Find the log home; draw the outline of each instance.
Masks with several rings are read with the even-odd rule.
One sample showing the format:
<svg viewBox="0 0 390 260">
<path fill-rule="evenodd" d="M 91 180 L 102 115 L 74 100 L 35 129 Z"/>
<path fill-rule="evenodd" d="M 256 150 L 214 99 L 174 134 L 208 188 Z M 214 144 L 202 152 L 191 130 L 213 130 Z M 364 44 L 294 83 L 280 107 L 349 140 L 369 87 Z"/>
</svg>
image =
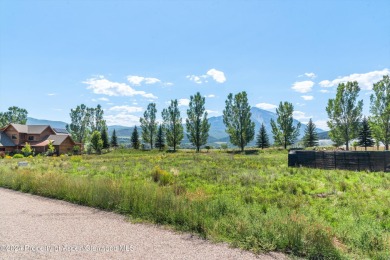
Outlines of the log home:
<svg viewBox="0 0 390 260">
<path fill-rule="evenodd" d="M 9 125 L 0 130 L 0 151 L 10 152 L 11 153 L 21 149 L 25 146 L 26 142 L 30 144 L 32 149 L 37 153 L 43 153 L 47 151 L 50 140 L 55 147 L 57 155 L 72 152 L 75 145 L 79 145 L 81 148 L 81 144 L 75 143 L 67 131 L 63 129 L 59 129 L 53 128 L 48 125 L 29 125 L 13 124 L 9 124 Z"/>
</svg>

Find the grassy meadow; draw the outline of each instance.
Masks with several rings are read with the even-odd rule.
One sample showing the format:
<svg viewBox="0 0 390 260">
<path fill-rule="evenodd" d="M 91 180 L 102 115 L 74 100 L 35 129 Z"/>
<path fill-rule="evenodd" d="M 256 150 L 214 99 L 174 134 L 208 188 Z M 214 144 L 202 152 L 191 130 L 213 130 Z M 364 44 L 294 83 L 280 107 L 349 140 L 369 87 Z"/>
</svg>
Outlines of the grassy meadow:
<svg viewBox="0 0 390 260">
<path fill-rule="evenodd" d="M 128 215 L 134 220 L 169 225 L 179 230 L 193 232 L 210 240 L 228 242 L 233 246 L 256 252 L 278 251 L 310 259 L 390 259 L 390 174 L 382 172 L 371 173 L 336 170 L 331 171 L 305 168 L 287 168 L 287 152 L 271 149 L 263 151 L 259 150 L 245 155 L 214 150 L 197 154 L 192 151 L 167 152 L 120 150 L 98 156 L 94 155 L 26 158 L 22 159 L 0 159 L 0 186 L 31 193 L 113 211 Z M 28 161 L 29 166 L 19 167 L 17 161 Z"/>
</svg>

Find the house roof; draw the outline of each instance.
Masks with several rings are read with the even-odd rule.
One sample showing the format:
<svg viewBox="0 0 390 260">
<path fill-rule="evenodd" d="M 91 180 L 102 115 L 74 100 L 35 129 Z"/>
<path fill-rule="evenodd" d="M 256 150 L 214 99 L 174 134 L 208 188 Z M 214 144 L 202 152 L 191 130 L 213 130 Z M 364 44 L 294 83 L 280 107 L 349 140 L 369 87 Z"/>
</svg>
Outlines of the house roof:
<svg viewBox="0 0 390 260">
<path fill-rule="evenodd" d="M 53 141 L 53 145 L 61 145 L 67 138 L 71 138 L 70 137 L 69 135 L 51 135 L 45 140 L 49 140 Z"/>
<path fill-rule="evenodd" d="M 12 147 L 16 146 L 12 141 L 4 132 L 0 131 L 0 147 Z"/>
<path fill-rule="evenodd" d="M 57 134 L 62 134 L 69 135 L 69 133 L 66 129 L 58 128 L 52 128 L 56 133 Z"/>
<path fill-rule="evenodd" d="M 17 124 L 11 123 L 10 125 L 14 127 L 19 133 L 34 134 L 41 134 L 44 130 L 48 128 L 48 127 L 51 128 L 49 125 L 27 125 Z"/>
<path fill-rule="evenodd" d="M 50 135 L 45 138 L 44 139 L 44 140 L 33 142 L 29 142 L 30 145 L 34 147 L 42 146 L 46 146 L 49 145 L 49 142 L 52 141 L 52 144 L 55 145 L 60 145 L 68 138 L 73 141 L 70 137 L 69 135 L 64 135 Z M 24 146 L 24 144 L 19 145 L 22 146 Z"/>
</svg>

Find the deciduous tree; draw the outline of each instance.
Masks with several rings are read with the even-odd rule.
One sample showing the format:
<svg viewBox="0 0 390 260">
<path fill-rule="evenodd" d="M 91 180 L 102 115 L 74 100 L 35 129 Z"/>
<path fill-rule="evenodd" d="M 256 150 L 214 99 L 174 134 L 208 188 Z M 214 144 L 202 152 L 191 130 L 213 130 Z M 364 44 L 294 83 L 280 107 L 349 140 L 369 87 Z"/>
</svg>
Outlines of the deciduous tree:
<svg viewBox="0 0 390 260">
<path fill-rule="evenodd" d="M 73 109 L 72 108 L 70 114 L 71 120 L 71 124 L 66 126 L 66 127 L 68 131 L 76 142 L 84 143 L 90 132 L 90 122 L 91 112 L 89 108 L 83 104 L 82 104 Z"/>
<path fill-rule="evenodd" d="M 357 101 L 356 102 L 360 89 L 357 82 L 347 82 L 346 84 L 342 83 L 338 85 L 336 97 L 335 99 L 329 99 L 326 109 L 329 119 L 327 123 L 330 130 L 329 135 L 333 141 L 342 140 L 346 146 L 346 150 L 349 150 L 349 142 L 358 136 L 359 124 L 361 120 L 362 114 L 363 100 Z"/>
<path fill-rule="evenodd" d="M 20 108 L 16 106 L 13 106 L 8 108 L 8 111 L 4 112 L 0 112 L 0 128 L 1 128 L 11 123 L 20 124 L 26 124 L 27 120 L 27 117 L 28 113 L 26 109 Z"/>
<path fill-rule="evenodd" d="M 93 149 L 94 149 L 96 153 L 100 154 L 103 147 L 103 141 L 101 137 L 101 135 L 99 131 L 94 131 L 91 136 L 91 145 Z"/>
<path fill-rule="evenodd" d="M 371 124 L 375 129 L 376 137 L 385 145 L 385 149 L 389 151 L 390 137 L 390 79 L 389 75 L 385 75 L 382 80 L 374 84 L 373 89 L 374 93 L 370 97 L 371 104 L 370 107 L 370 111 L 372 115 L 369 120 Z"/>
<path fill-rule="evenodd" d="M 163 109 L 162 113 L 162 117 L 164 122 L 164 128 L 166 131 L 166 137 L 168 146 L 174 147 L 173 148 L 173 150 L 176 151 L 176 147 L 180 144 L 184 136 L 183 132 L 182 119 L 180 115 L 180 111 L 178 107 L 178 102 L 175 98 L 175 100 L 171 100 L 171 104 L 170 105 L 167 109 Z"/>
<path fill-rule="evenodd" d="M 271 123 L 272 131 L 274 139 L 276 145 L 281 145 L 286 149 L 288 145 L 290 145 L 294 143 L 299 135 L 299 130 L 301 125 L 299 122 L 296 127 L 293 124 L 293 114 L 294 108 L 292 103 L 286 102 L 280 102 L 279 106 L 276 111 L 278 117 L 276 123 L 272 118 Z"/>
<path fill-rule="evenodd" d="M 199 152 L 201 146 L 206 144 L 209 135 L 208 133 L 210 128 L 210 124 L 208 123 L 207 114 L 205 110 L 205 98 L 201 96 L 198 91 L 194 96 L 190 96 L 189 110 L 188 108 L 187 113 L 188 118 L 186 120 L 187 135 L 191 143 L 196 147 L 196 151 Z"/>
<path fill-rule="evenodd" d="M 147 109 L 144 113 L 144 117 L 140 119 L 141 126 L 142 132 L 142 138 L 145 143 L 149 143 L 150 145 L 150 149 L 153 149 L 153 145 L 156 137 L 157 129 L 156 115 L 157 111 L 155 103 L 150 103 L 147 108 Z"/>
<path fill-rule="evenodd" d="M 251 121 L 251 108 L 248 102 L 247 95 L 245 91 L 235 94 L 234 99 L 232 93 L 229 94 L 225 103 L 225 108 L 223 112 L 223 121 L 226 127 L 226 131 L 229 135 L 231 143 L 239 147 L 243 153 L 245 147 L 249 142 L 253 140 L 255 133 L 255 123 Z"/>
</svg>

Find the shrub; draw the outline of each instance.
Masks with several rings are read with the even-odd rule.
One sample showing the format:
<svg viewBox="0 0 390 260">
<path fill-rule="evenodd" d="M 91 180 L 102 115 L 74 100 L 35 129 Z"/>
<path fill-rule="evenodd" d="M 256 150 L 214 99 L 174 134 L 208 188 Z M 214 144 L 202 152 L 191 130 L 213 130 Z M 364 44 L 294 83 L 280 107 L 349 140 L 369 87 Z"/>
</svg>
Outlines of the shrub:
<svg viewBox="0 0 390 260">
<path fill-rule="evenodd" d="M 6 155 L 5 156 L 5 152 L 1 151 L 0 154 L 0 158 L 4 159 Z"/>
<path fill-rule="evenodd" d="M 17 154 L 13 155 L 13 158 L 16 159 L 24 158 L 23 154 Z"/>
<path fill-rule="evenodd" d="M 30 144 L 26 142 L 24 147 L 21 149 L 23 150 L 21 150 L 24 156 L 27 157 L 32 154 L 31 144 L 30 146 Z"/>
<path fill-rule="evenodd" d="M 73 147 L 73 153 L 76 155 L 78 155 L 80 151 L 80 146 L 76 145 Z"/>
<path fill-rule="evenodd" d="M 152 171 L 152 178 L 154 182 L 158 182 L 160 185 L 164 186 L 169 184 L 172 183 L 173 177 L 170 173 L 161 169 L 160 167 L 156 166 Z"/>
</svg>

